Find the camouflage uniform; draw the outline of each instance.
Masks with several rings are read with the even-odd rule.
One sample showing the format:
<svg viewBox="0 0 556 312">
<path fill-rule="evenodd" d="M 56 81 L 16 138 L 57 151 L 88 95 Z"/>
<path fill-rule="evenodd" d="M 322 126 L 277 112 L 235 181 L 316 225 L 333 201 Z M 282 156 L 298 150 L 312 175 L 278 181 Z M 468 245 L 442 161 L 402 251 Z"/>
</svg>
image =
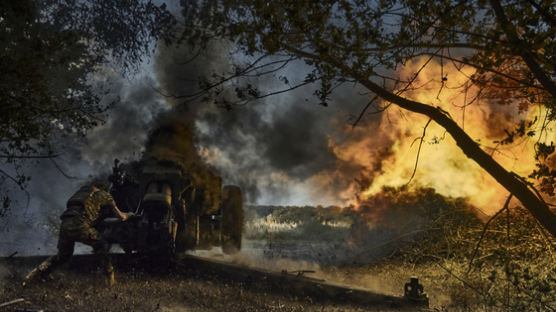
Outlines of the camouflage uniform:
<svg viewBox="0 0 556 312">
<path fill-rule="evenodd" d="M 111 279 L 110 283 L 113 284 L 113 269 L 109 255 L 110 244 L 105 240 L 96 228 L 102 219 L 110 215 L 117 207 L 110 193 L 91 185 L 87 185 L 78 190 L 67 202 L 67 209 L 60 217 L 62 221 L 60 229 L 58 245 L 58 254 L 49 258 L 27 276 L 25 280 L 30 280 L 39 274 L 47 274 L 59 265 L 67 261 L 73 255 L 75 242 L 80 242 L 92 247 L 95 254 L 101 257 L 101 261 L 104 269 Z"/>
</svg>

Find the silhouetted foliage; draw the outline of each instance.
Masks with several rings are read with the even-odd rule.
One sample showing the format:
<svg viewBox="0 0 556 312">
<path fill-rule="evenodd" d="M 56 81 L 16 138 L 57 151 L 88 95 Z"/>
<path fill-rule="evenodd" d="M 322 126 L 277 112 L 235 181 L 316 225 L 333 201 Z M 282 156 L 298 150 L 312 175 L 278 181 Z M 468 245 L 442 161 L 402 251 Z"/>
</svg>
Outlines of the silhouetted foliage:
<svg viewBox="0 0 556 312">
<path fill-rule="evenodd" d="M 115 66 L 123 71 L 135 69 L 144 57 L 154 50 L 154 39 L 163 38 L 169 39 L 167 30 L 173 26 L 173 18 L 164 6 L 158 7 L 150 1 L 134 0 L 125 1 L 7 0 L 0 3 L 0 91 L 0 191 L 5 191 L 9 186 L 14 184 L 23 189 L 30 178 L 23 170 L 24 163 L 29 160 L 55 157 L 57 152 L 53 149 L 52 141 L 55 136 L 83 136 L 90 129 L 103 122 L 110 104 L 102 104 L 103 89 L 95 85 L 95 74 L 107 66 Z"/>
</svg>

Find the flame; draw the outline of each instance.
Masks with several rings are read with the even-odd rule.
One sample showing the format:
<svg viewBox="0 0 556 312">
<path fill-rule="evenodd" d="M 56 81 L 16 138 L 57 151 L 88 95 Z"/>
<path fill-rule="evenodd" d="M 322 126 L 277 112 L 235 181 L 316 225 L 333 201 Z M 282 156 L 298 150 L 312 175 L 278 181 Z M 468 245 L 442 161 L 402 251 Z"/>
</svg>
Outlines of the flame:
<svg viewBox="0 0 556 312">
<path fill-rule="evenodd" d="M 399 73 L 400 79 L 408 81 L 419 71 L 418 76 L 412 84 L 412 88 L 403 92 L 402 96 L 417 101 L 441 108 L 449 113 L 451 117 L 497 161 L 507 169 L 523 176 L 529 175 L 535 167 L 535 143 L 539 140 L 545 142 L 555 141 L 555 133 L 552 129 L 539 130 L 542 126 L 539 121 L 535 126 L 535 136 L 517 138 L 513 144 L 499 144 L 507 135 L 504 130 L 513 131 L 519 122 L 536 118 L 542 121 L 545 113 L 536 106 L 526 107 L 517 102 L 510 105 L 501 105 L 481 96 L 480 90 L 471 84 L 469 77 L 474 74 L 473 68 L 462 68 L 458 69 L 451 65 L 429 62 L 427 66 L 423 67 L 425 60 L 421 59 L 406 65 Z M 357 206 L 366 199 L 380 192 L 386 186 L 396 187 L 408 184 L 414 170 L 421 136 L 429 118 L 425 116 L 402 110 L 393 105 L 381 116 L 380 123 L 355 128 L 352 138 L 341 142 L 330 141 L 330 147 L 339 160 L 359 165 L 365 169 L 367 179 L 361 191 L 351 203 Z M 448 133 L 440 126 L 432 122 L 427 127 L 419 155 L 417 169 L 410 185 L 416 185 L 433 188 L 442 195 L 456 197 L 467 197 L 471 204 L 489 214 L 501 208 L 509 193 L 473 161 L 467 158 Z M 344 126 L 343 132 L 352 131 L 350 127 Z"/>
</svg>

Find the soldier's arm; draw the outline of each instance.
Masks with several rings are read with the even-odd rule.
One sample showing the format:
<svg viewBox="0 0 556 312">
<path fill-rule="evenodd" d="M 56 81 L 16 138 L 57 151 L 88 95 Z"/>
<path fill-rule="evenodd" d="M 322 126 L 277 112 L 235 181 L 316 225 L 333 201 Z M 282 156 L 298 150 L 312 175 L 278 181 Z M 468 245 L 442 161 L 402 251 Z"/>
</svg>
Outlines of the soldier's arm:
<svg viewBox="0 0 556 312">
<path fill-rule="evenodd" d="M 115 204 L 111 207 L 113 207 L 113 211 L 122 221 L 126 221 L 128 218 L 128 214 L 121 212 L 118 208 L 113 200 L 111 201 Z"/>
<path fill-rule="evenodd" d="M 123 221 L 127 220 L 128 216 L 128 214 L 121 212 L 118 208 L 114 200 L 110 194 L 108 192 L 102 191 L 102 195 L 103 199 L 102 198 L 103 203 L 102 206 L 109 206 L 113 213 Z"/>
</svg>

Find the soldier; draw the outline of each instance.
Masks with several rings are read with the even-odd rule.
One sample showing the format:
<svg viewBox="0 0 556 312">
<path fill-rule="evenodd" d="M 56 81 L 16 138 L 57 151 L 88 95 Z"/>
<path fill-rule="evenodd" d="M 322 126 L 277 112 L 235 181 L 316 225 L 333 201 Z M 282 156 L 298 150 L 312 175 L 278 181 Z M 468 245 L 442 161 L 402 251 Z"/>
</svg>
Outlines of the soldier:
<svg viewBox="0 0 556 312">
<path fill-rule="evenodd" d="M 121 212 L 116 205 L 108 189 L 107 181 L 97 180 L 80 188 L 67 202 L 67 208 L 60 218 L 62 220 L 60 228 L 57 255 L 51 257 L 46 260 L 26 276 L 23 285 L 37 277 L 47 275 L 55 268 L 68 260 L 73 254 L 75 242 L 80 242 L 92 247 L 95 254 L 101 257 L 102 265 L 108 278 L 108 282 L 110 286 L 115 285 L 114 273 L 109 254 L 110 245 L 107 241 L 103 239 L 97 228 L 101 220 L 106 217 L 115 215 L 124 221 L 128 218 L 128 214 Z"/>
</svg>

